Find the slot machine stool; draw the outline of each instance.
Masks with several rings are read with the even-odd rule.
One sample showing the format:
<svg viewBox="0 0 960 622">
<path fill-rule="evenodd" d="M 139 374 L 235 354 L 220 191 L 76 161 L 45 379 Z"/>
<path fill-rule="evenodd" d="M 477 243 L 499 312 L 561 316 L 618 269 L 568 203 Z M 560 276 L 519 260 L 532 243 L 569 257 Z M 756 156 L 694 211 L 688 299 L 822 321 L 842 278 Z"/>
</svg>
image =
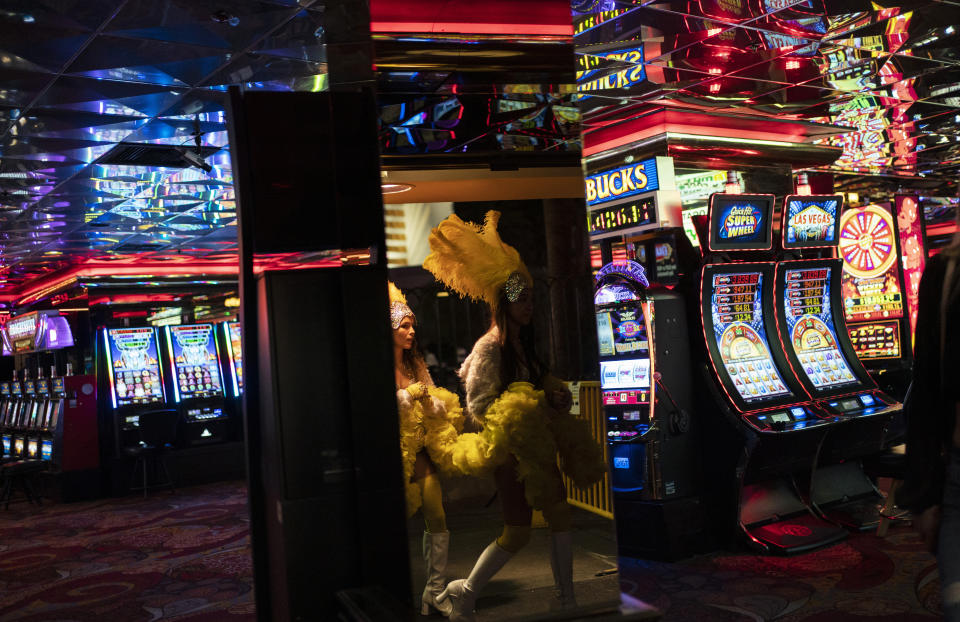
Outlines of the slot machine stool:
<svg viewBox="0 0 960 622">
<path fill-rule="evenodd" d="M 133 465 L 133 477 L 137 476 L 138 467 L 142 467 L 142 486 L 131 486 L 130 490 L 142 490 L 145 498 L 149 489 L 165 488 L 169 487 L 174 494 L 175 488 L 165 461 L 165 455 L 172 446 L 176 439 L 179 414 L 175 409 L 159 409 L 140 413 L 138 428 L 140 436 L 140 445 L 124 448 L 125 455 L 135 458 Z M 164 478 L 151 484 L 147 481 L 151 464 L 155 473 L 158 465 L 162 470 Z"/>
<path fill-rule="evenodd" d="M 34 485 L 40 473 L 47 470 L 47 463 L 40 460 L 20 460 L 7 463 L 0 467 L 0 487 L 0 500 L 4 505 L 4 509 L 8 509 L 15 484 L 19 484 L 29 502 L 41 505 L 41 498 Z"/>
</svg>

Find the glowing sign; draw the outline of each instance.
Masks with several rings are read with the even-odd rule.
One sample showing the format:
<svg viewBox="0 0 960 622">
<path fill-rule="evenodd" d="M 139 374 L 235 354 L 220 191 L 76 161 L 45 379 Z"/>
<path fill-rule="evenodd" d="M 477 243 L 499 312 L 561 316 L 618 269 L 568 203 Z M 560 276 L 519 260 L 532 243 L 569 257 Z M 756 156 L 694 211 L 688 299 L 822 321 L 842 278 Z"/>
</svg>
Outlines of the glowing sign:
<svg viewBox="0 0 960 622">
<path fill-rule="evenodd" d="M 911 335 L 915 333 L 918 309 L 918 292 L 920 280 L 925 266 L 925 257 L 922 227 L 918 199 L 913 196 L 896 196 L 895 204 L 900 242 L 902 263 L 909 314 Z"/>
<path fill-rule="evenodd" d="M 721 217 L 722 226 L 719 231 L 719 238 L 724 239 L 755 240 L 760 230 L 763 214 L 755 205 L 734 205 L 727 208 Z"/>
<path fill-rule="evenodd" d="M 657 204 L 654 196 L 648 196 L 633 202 L 603 207 L 593 210 L 589 213 L 588 230 L 592 237 L 603 237 L 607 234 L 624 231 L 657 223 Z"/>
<path fill-rule="evenodd" d="M 577 56 L 578 68 L 576 74 L 577 88 L 578 92 L 588 92 L 613 89 L 624 89 L 646 80 L 645 68 L 643 64 L 643 46 L 626 49 L 592 54 L 581 54 Z M 605 61 L 618 61 L 634 65 L 599 77 L 592 77 L 602 72 L 602 67 L 609 64 Z"/>
<path fill-rule="evenodd" d="M 625 276 L 640 283 L 645 287 L 649 287 L 649 283 L 642 265 L 637 262 L 629 260 L 611 262 L 604 266 L 598 273 L 595 278 L 598 283 L 604 277 L 610 274 L 617 274 Z M 597 302 L 595 296 L 595 304 L 602 304 L 601 302 Z M 635 296 L 629 299 L 636 299 Z"/>
<path fill-rule="evenodd" d="M 821 246 L 835 244 L 837 238 L 838 218 L 842 201 L 841 196 L 788 196 L 785 201 L 784 247 Z"/>
<path fill-rule="evenodd" d="M 6 325 L 6 329 L 11 343 L 13 347 L 14 352 L 22 352 L 34 349 L 36 336 L 39 324 L 39 312 L 33 312 L 27 314 L 15 317 L 9 319 Z"/>
<path fill-rule="evenodd" d="M 653 191 L 659 189 L 659 183 L 655 157 L 641 162 L 587 176 L 585 180 L 585 193 L 588 207 L 619 199 L 624 199 L 637 194 Z"/>
<path fill-rule="evenodd" d="M 898 272 L 894 218 L 889 211 L 877 205 L 869 205 L 864 207 L 848 209 L 842 214 L 840 222 L 839 251 L 843 261 L 842 288 L 845 310 L 845 318 L 849 321 L 859 321 L 903 317 L 903 304 L 901 286 Z"/>
</svg>

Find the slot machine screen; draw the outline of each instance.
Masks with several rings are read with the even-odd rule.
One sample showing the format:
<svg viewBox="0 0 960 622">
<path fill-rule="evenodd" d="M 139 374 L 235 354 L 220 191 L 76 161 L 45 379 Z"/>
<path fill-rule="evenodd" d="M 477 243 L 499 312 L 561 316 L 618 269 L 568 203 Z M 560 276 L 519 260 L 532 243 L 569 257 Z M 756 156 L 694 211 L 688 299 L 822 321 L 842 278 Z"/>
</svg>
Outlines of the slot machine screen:
<svg viewBox="0 0 960 622">
<path fill-rule="evenodd" d="M 839 346 L 831 309 L 830 289 L 831 267 L 816 267 L 812 268 L 785 270 L 785 295 L 783 300 L 787 330 L 790 342 L 804 375 L 816 389 L 827 390 L 858 383 L 858 379 L 853 373 Z"/>
<path fill-rule="evenodd" d="M 233 368 L 235 387 L 234 385 L 234 395 L 238 397 L 243 389 L 243 365 L 241 335 L 241 327 L 239 322 L 227 322 L 227 344 Z"/>
<path fill-rule="evenodd" d="M 829 246 L 835 245 L 838 237 L 842 196 L 814 196 L 788 195 L 785 200 L 783 248 L 795 248 Z"/>
<path fill-rule="evenodd" d="M 11 384 L 11 394 L 14 396 L 19 396 L 22 394 L 20 382 L 15 382 Z"/>
<path fill-rule="evenodd" d="M 738 195 L 717 193 L 711 196 L 710 211 L 709 249 L 714 251 L 735 250 L 762 250 L 772 248 L 772 231 L 773 195 Z"/>
<path fill-rule="evenodd" d="M 30 396 L 35 395 L 36 391 L 35 385 L 33 381 L 28 380 L 24 382 L 24 394 Z"/>
<path fill-rule="evenodd" d="M 28 457 L 32 458 L 36 458 L 38 454 L 39 448 L 39 444 L 37 439 L 29 439 L 27 443 L 27 453 Z"/>
<path fill-rule="evenodd" d="M 108 368 L 112 370 L 110 381 L 114 407 L 164 402 L 163 390 L 156 331 L 151 327 L 127 328 L 107 329 L 104 336 L 108 361 Z"/>
<path fill-rule="evenodd" d="M 604 310 L 598 310 L 597 314 L 598 332 L 601 356 L 616 356 L 628 354 L 633 354 L 649 358 L 647 333 L 642 310 L 639 304 L 632 305 L 619 305 L 613 308 Z"/>
<path fill-rule="evenodd" d="M 839 253 L 843 261 L 841 281 L 845 318 L 848 322 L 902 318 L 904 312 L 903 291 L 898 263 L 898 253 L 895 223 L 891 212 L 878 204 L 845 210 L 840 219 Z"/>
<path fill-rule="evenodd" d="M 641 389 L 649 391 L 651 385 L 650 358 L 633 359 L 606 361 L 601 361 L 601 389 L 608 390 Z"/>
<path fill-rule="evenodd" d="M 219 358 L 213 324 L 166 326 L 171 361 L 174 367 L 173 371 L 177 400 L 222 396 L 223 392 Z"/>
<path fill-rule="evenodd" d="M 14 451 L 15 455 L 22 456 L 24 452 L 25 446 L 25 439 L 21 437 L 14 438 Z"/>
<path fill-rule="evenodd" d="M 868 359 L 900 359 L 901 352 L 900 322 L 895 320 L 890 321 L 848 325 L 848 333 L 856 354 L 861 360 Z"/>
<path fill-rule="evenodd" d="M 55 377 L 51 379 L 52 387 L 52 391 L 55 393 L 61 394 L 65 393 L 64 385 L 64 381 L 62 377 Z"/>
<path fill-rule="evenodd" d="M 711 312 L 713 334 L 721 359 L 717 369 L 719 373 L 725 374 L 745 403 L 754 404 L 792 395 L 773 358 L 766 331 L 762 295 L 764 273 L 759 272 L 740 273 L 717 273 L 712 275 Z"/>
<path fill-rule="evenodd" d="M 12 455 L 12 437 L 8 435 L 2 435 L 2 441 L 3 455 L 8 456 Z"/>
<path fill-rule="evenodd" d="M 41 443 L 40 451 L 42 460 L 49 461 L 52 459 L 53 447 L 52 440 L 44 439 Z"/>
<path fill-rule="evenodd" d="M 38 380 L 36 384 L 37 393 L 40 395 L 48 395 L 49 391 L 49 386 L 47 380 Z"/>
<path fill-rule="evenodd" d="M 0 397 L 10 397 L 10 384 L 6 382 L 0 384 Z"/>
</svg>

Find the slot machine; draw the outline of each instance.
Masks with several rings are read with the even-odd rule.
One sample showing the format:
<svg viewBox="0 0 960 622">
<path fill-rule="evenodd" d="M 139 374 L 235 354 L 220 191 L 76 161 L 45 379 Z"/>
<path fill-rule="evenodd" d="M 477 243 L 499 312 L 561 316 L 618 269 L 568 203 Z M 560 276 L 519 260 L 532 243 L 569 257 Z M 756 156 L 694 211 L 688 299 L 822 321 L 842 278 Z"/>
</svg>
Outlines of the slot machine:
<svg viewBox="0 0 960 622">
<path fill-rule="evenodd" d="M 241 327 L 239 321 L 229 321 L 222 324 L 225 335 L 225 341 L 227 353 L 227 358 L 226 362 L 232 385 L 232 393 L 234 398 L 239 398 L 243 390 L 243 368 Z"/>
<path fill-rule="evenodd" d="M 214 324 L 195 324 L 191 325 L 165 326 L 165 334 L 169 357 L 169 372 L 173 380 L 174 399 L 181 414 L 179 433 L 180 445 L 198 445 L 221 442 L 229 437 L 228 414 L 225 410 L 223 379 L 221 373 L 221 359 Z"/>
<path fill-rule="evenodd" d="M 821 256 L 780 261 L 777 266 L 776 290 L 778 331 L 790 364 L 805 390 L 823 411 L 837 418 L 837 424 L 830 429 L 820 450 L 810 489 L 811 502 L 819 512 L 833 521 L 855 529 L 870 529 L 880 519 L 875 508 L 881 501 L 872 482 L 864 475 L 857 459 L 882 451 L 891 419 L 903 409 L 898 401 L 880 389 L 858 356 L 845 320 L 845 311 L 853 302 L 844 289 L 843 260 L 831 256 L 844 236 L 843 219 L 836 217 L 842 206 L 842 196 L 808 196 L 786 196 L 782 228 L 784 253 Z"/>
<path fill-rule="evenodd" d="M 596 274 L 595 305 L 601 372 L 601 392 L 605 418 L 611 482 L 620 550 L 630 554 L 672 560 L 692 554 L 703 536 L 698 492 L 699 478 L 695 429 L 690 419 L 692 387 L 683 298 L 666 288 L 649 286 L 643 267 L 637 262 L 625 260 L 608 263 Z"/>
<path fill-rule="evenodd" d="M 843 210 L 839 220 L 838 253 L 842 260 L 841 285 L 843 296 L 843 314 L 850 343 L 862 364 L 887 391 L 902 399 L 909 383 L 912 357 L 911 334 L 905 291 L 897 218 L 888 206 L 872 204 Z"/>
<path fill-rule="evenodd" d="M 720 416 L 705 417 L 712 427 L 712 442 L 704 445 L 713 466 L 708 472 L 715 479 L 719 511 L 726 516 L 734 515 L 734 522 L 750 544 L 767 552 L 800 552 L 845 539 L 846 531 L 816 515 L 802 494 L 800 482 L 808 479 L 824 437 L 839 417 L 812 401 L 794 374 L 778 336 L 774 287 L 776 272 L 773 250 L 774 195 L 712 194 L 708 210 L 705 261 L 701 274 L 699 307 L 706 363 L 703 369 L 711 400 L 700 405 Z M 720 498 L 730 494 L 736 502 Z"/>
<path fill-rule="evenodd" d="M 166 403 L 156 328 L 151 327 L 105 328 L 102 332 L 110 406 L 112 411 L 116 450 L 119 455 L 124 448 L 137 446 L 140 442 L 139 427 L 139 413 L 152 409 L 163 408 Z"/>
<path fill-rule="evenodd" d="M 4 459 L 15 459 L 19 454 L 15 453 L 16 447 L 14 440 L 14 433 L 19 424 L 20 412 L 23 404 L 22 395 L 22 386 L 20 382 L 16 380 L 17 376 L 14 371 L 14 381 L 10 382 L 11 398 L 3 423 L 3 437 Z"/>
<path fill-rule="evenodd" d="M 39 377 L 35 383 L 36 391 L 36 417 L 31 419 L 31 424 L 29 430 L 31 435 L 28 444 L 28 457 L 32 459 L 41 459 L 41 448 L 42 440 L 48 435 L 49 431 L 46 426 L 51 403 L 49 392 L 49 384 L 46 378 Z"/>
</svg>

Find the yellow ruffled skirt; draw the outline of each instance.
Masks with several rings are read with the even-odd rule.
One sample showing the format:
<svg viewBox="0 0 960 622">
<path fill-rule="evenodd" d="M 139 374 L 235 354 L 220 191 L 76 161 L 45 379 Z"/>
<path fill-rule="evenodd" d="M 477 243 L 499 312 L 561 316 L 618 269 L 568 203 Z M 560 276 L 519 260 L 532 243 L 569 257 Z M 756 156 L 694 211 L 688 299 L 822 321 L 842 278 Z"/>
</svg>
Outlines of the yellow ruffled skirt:
<svg viewBox="0 0 960 622">
<path fill-rule="evenodd" d="M 536 390 L 530 383 L 517 382 L 511 384 L 487 410 L 484 419 L 484 430 L 478 434 L 464 434 L 439 445 L 438 466 L 444 464 L 445 470 L 476 476 L 488 475 L 512 454 L 517 460 L 518 477 L 524 483 L 527 502 L 535 509 L 543 509 L 546 504 L 555 499 L 555 491 L 562 485 L 556 465 L 559 453 L 560 470 L 579 487 L 587 487 L 600 480 L 606 470 L 601 447 L 591 434 L 587 422 L 566 413 L 558 413 L 549 406 L 543 390 Z"/>
<path fill-rule="evenodd" d="M 412 517 L 422 504 L 422 491 L 420 482 L 412 481 L 417 454 L 425 449 L 431 459 L 441 472 L 447 475 L 462 474 L 453 468 L 448 455 L 450 446 L 458 437 L 464 421 L 462 410 L 458 397 L 446 389 L 435 387 L 427 387 L 427 394 L 423 398 L 398 401 L 401 447 L 406 488 L 407 516 Z"/>
</svg>

